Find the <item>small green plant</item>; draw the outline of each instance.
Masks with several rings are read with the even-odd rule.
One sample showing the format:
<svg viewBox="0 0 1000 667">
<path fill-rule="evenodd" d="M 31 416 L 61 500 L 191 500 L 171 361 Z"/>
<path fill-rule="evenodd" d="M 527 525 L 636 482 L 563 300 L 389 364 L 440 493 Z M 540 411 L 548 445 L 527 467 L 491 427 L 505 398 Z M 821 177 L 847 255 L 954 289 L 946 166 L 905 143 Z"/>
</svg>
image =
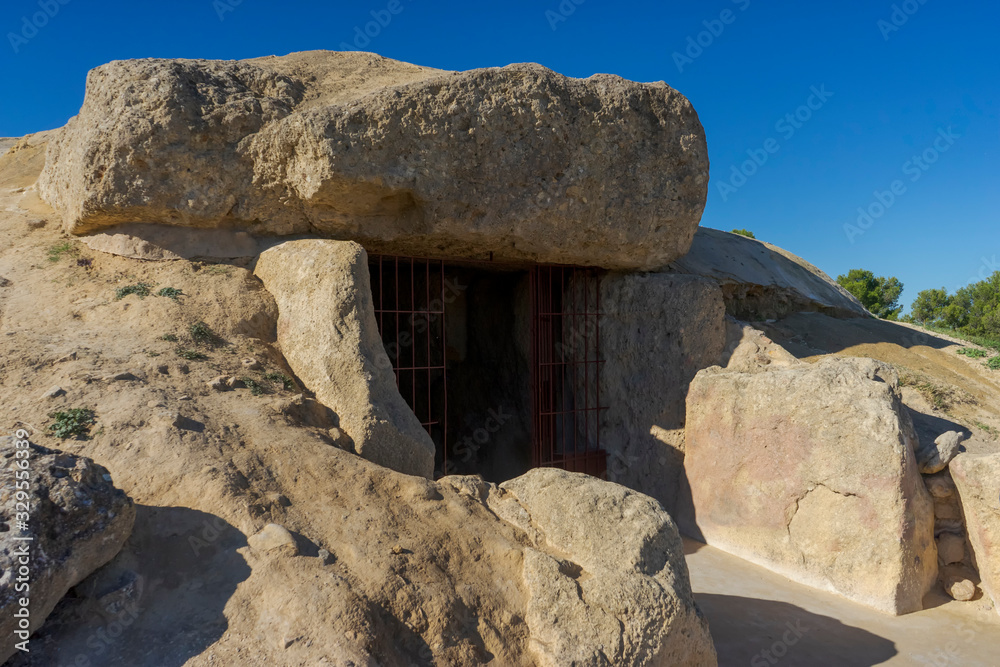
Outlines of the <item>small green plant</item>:
<svg viewBox="0 0 1000 667">
<path fill-rule="evenodd" d="M 116 295 L 115 300 L 117 301 L 122 299 L 129 295 L 135 295 L 142 299 L 143 299 L 151 294 L 152 285 L 145 283 L 138 283 L 121 287 L 116 290 Z"/>
<path fill-rule="evenodd" d="M 260 396 L 266 393 L 265 387 L 252 378 L 248 377 L 244 377 L 239 379 L 246 387 L 250 389 L 252 395 L 256 396 Z"/>
<path fill-rule="evenodd" d="M 176 301 L 179 297 L 183 295 L 182 290 L 176 288 L 170 287 L 167 287 L 160 289 L 156 296 L 169 298 Z"/>
<path fill-rule="evenodd" d="M 987 364 L 988 367 L 993 370 L 1000 370 L 1000 356 L 995 356 L 988 361 Z"/>
<path fill-rule="evenodd" d="M 178 342 L 178 337 L 173 334 L 165 334 L 159 338 L 160 340 L 168 342 Z"/>
<path fill-rule="evenodd" d="M 60 261 L 65 254 L 75 254 L 76 249 L 73 243 L 69 242 L 63 242 L 52 246 L 48 250 L 48 260 L 54 263 Z"/>
<path fill-rule="evenodd" d="M 221 339 L 203 320 L 193 324 L 189 328 L 189 332 L 195 343 L 201 345 L 217 346 L 221 343 Z"/>
<path fill-rule="evenodd" d="M 752 239 L 756 239 L 754 233 L 748 230 L 744 229 L 733 229 L 731 233 L 739 235 Z"/>
<path fill-rule="evenodd" d="M 981 422 L 976 421 L 974 424 L 976 427 L 992 436 L 995 439 L 998 435 L 997 429 Z"/>
<path fill-rule="evenodd" d="M 96 423 L 96 415 L 93 410 L 82 408 L 74 408 L 66 411 L 54 412 L 47 416 L 56 421 L 48 427 L 55 436 L 62 439 L 73 437 L 88 440 L 90 427 Z"/>
<path fill-rule="evenodd" d="M 976 348 L 962 348 L 956 351 L 958 354 L 973 358 L 983 358 L 987 357 L 989 353 L 983 350 Z"/>
<path fill-rule="evenodd" d="M 263 377 L 265 380 L 271 383 L 281 385 L 284 390 L 292 390 L 295 386 L 293 380 L 284 374 L 275 372 L 265 373 Z"/>
<path fill-rule="evenodd" d="M 186 349 L 182 348 L 178 348 L 177 351 L 178 356 L 190 361 L 203 360 L 208 359 L 207 355 L 195 350 Z"/>
</svg>

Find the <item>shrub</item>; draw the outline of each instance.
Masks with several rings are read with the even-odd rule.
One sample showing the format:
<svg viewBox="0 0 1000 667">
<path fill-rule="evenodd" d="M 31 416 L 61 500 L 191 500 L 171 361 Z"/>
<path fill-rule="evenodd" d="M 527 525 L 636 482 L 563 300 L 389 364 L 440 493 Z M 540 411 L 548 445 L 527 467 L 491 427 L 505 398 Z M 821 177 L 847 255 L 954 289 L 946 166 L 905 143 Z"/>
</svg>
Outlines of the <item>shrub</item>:
<svg viewBox="0 0 1000 667">
<path fill-rule="evenodd" d="M 995 356 L 986 363 L 988 367 L 993 370 L 1000 370 L 1000 356 Z"/>
<path fill-rule="evenodd" d="M 145 283 L 137 283 L 135 284 L 121 287 L 116 290 L 116 295 L 115 300 L 117 301 L 122 299 L 129 295 L 135 295 L 142 299 L 143 299 L 151 294 L 152 285 Z"/>
<path fill-rule="evenodd" d="M 946 290 L 927 290 L 919 294 L 912 307 L 916 321 L 929 327 L 942 327 L 958 333 L 968 340 L 976 338 L 989 341 L 984 345 L 1000 350 L 1000 270 L 988 278 L 959 289 L 954 295 L 949 295 Z"/>
<path fill-rule="evenodd" d="M 263 385 L 252 378 L 248 377 L 244 377 L 239 380 L 246 385 L 245 386 L 251 390 L 251 394 L 255 396 L 259 396 L 266 393 L 266 389 Z"/>
<path fill-rule="evenodd" d="M 957 351 L 958 354 L 966 356 L 972 358 L 982 358 L 987 357 L 989 353 L 983 350 L 976 348 L 962 348 Z"/>
<path fill-rule="evenodd" d="M 192 324 L 189 328 L 189 333 L 196 344 L 203 345 L 218 346 L 222 342 L 220 337 L 203 321 Z"/>
<path fill-rule="evenodd" d="M 56 421 L 48 427 L 55 436 L 64 439 L 72 437 L 87 439 L 91 425 L 96 424 L 96 415 L 93 410 L 82 408 L 74 408 L 66 411 L 54 412 L 47 415 Z"/>
<path fill-rule="evenodd" d="M 293 380 L 287 376 L 281 373 L 271 372 L 264 375 L 265 380 L 272 383 L 281 385 L 284 390 L 292 390 L 295 386 Z"/>
<path fill-rule="evenodd" d="M 848 274 L 838 276 L 837 282 L 853 295 L 874 315 L 882 319 L 896 320 L 903 309 L 898 303 L 904 287 L 902 282 L 897 277 L 876 277 L 873 272 L 862 269 L 851 269 Z"/>
<path fill-rule="evenodd" d="M 165 334 L 159 338 L 160 340 L 168 342 L 178 342 L 178 337 L 173 334 Z"/>
<path fill-rule="evenodd" d="M 169 298 L 174 300 L 178 300 L 179 296 L 183 295 L 182 290 L 171 287 L 165 287 L 160 290 L 157 294 L 157 296 Z"/>
<path fill-rule="evenodd" d="M 733 229 L 731 233 L 739 235 L 752 239 L 756 239 L 754 233 L 748 230 L 744 229 Z"/>
<path fill-rule="evenodd" d="M 177 350 L 177 355 L 187 360 L 195 361 L 196 360 L 204 360 L 208 358 L 207 355 L 195 350 L 179 348 Z"/>
</svg>

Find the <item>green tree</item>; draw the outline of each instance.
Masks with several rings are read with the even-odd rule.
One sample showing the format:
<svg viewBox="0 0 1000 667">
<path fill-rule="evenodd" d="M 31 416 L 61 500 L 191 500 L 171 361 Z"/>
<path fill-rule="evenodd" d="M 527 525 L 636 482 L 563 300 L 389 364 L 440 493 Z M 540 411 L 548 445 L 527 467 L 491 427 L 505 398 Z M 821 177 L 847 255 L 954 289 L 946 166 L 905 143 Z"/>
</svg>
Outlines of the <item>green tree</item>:
<svg viewBox="0 0 1000 667">
<path fill-rule="evenodd" d="M 951 303 L 951 298 L 945 288 L 931 289 L 920 292 L 911 307 L 911 318 L 917 323 L 924 325 L 946 326 L 945 317 L 946 311 Z"/>
<path fill-rule="evenodd" d="M 875 276 L 873 272 L 862 269 L 851 269 L 848 274 L 838 276 L 837 282 L 851 293 L 875 316 L 883 319 L 896 320 L 903 309 L 898 303 L 903 290 L 903 284 L 897 277 L 887 277 Z"/>
<path fill-rule="evenodd" d="M 753 239 L 756 239 L 754 233 L 748 230 L 744 229 L 734 229 L 731 233 L 736 234 Z"/>
<path fill-rule="evenodd" d="M 959 325 L 962 332 L 971 335 L 993 338 L 1000 338 L 1000 270 L 985 280 L 973 284 L 959 290 L 954 297 L 960 304 L 966 308 L 967 319 Z"/>
</svg>

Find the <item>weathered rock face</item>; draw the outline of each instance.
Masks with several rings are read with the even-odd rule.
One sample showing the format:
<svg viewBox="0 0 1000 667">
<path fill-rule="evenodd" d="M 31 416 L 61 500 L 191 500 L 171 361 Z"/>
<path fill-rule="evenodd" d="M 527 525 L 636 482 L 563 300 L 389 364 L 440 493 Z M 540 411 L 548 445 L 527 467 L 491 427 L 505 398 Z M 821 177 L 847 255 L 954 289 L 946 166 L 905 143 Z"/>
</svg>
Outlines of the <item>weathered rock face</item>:
<svg viewBox="0 0 1000 667">
<path fill-rule="evenodd" d="M 17 143 L 18 139 L 16 138 L 0 138 L 0 156 L 3 156 L 11 147 Z"/>
<path fill-rule="evenodd" d="M 700 372 L 692 383 L 687 403 L 685 465 L 695 517 L 685 517 L 681 527 L 711 544 L 807 585 L 825 589 L 891 614 L 902 614 L 922 609 L 922 599 L 937 577 L 933 507 L 917 469 L 913 448 L 915 439 L 912 423 L 900 400 L 897 376 L 890 366 L 870 359 L 826 359 L 814 365 L 768 366 L 746 373 L 713 368 Z"/>
<path fill-rule="evenodd" d="M 659 268 L 687 252 L 704 207 L 709 176 L 704 131 L 688 99 L 662 83 L 638 84 L 605 74 L 578 81 L 529 64 L 449 74 L 358 53 L 311 52 L 245 61 L 140 60 L 111 62 L 90 72 L 83 108 L 51 146 L 39 190 L 76 235 L 134 221 L 197 227 L 235 226 L 256 234 L 314 233 L 332 238 L 356 240 L 381 252 L 458 257 L 485 257 L 623 268 Z"/>
<path fill-rule="evenodd" d="M 718 363 L 726 340 L 725 311 L 721 292 L 712 281 L 696 277 L 665 274 L 611 274 L 602 279 L 602 316 L 600 332 L 603 358 L 609 361 L 602 368 L 601 401 L 607 408 L 602 417 L 602 447 L 608 451 L 608 478 L 657 498 L 672 515 L 683 469 L 683 433 L 686 395 L 689 384 L 698 371 Z"/>
<path fill-rule="evenodd" d="M 970 543 L 985 593 L 993 600 L 995 609 L 1000 613 L 1000 453 L 981 457 L 962 453 L 951 462 L 950 470 L 960 496 Z"/>
<path fill-rule="evenodd" d="M 362 457 L 400 472 L 427 477 L 433 476 L 435 446 L 429 436 L 397 390 L 391 363 L 385 351 L 374 314 L 366 252 L 357 243 L 326 240 L 301 240 L 284 243 L 261 253 L 255 271 L 278 304 L 278 341 L 291 368 L 322 403 L 338 414 L 341 428 L 354 442 L 354 450 Z"/>
<path fill-rule="evenodd" d="M 116 555 L 131 532 L 135 517 L 133 502 L 112 484 L 107 470 L 88 459 L 32 445 L 24 448 L 17 437 L 2 437 L 0 441 L 0 539 L 0 633 L 4 638 L 0 648 L 0 663 L 16 652 L 14 644 L 28 637 L 15 635 L 15 630 L 24 630 L 15 616 L 22 608 L 20 599 L 29 599 L 30 621 L 28 631 L 35 632 L 68 590 Z M 17 503 L 27 503 L 30 508 L 24 520 Z M 28 576 L 21 576 L 27 558 Z M 27 525 L 27 531 L 17 524 L 23 519 Z M 22 499 L 16 494 L 26 490 L 26 498 Z M 27 489 L 19 487 L 26 481 Z"/>
<path fill-rule="evenodd" d="M 798 311 L 819 312 L 836 317 L 870 317 L 868 311 L 849 293 L 823 272 L 803 259 L 776 246 L 739 235 L 707 228 L 699 228 L 688 254 L 671 265 L 671 270 L 713 279 L 720 284 L 726 299 L 727 312 L 740 319 L 757 320 L 776 318 Z"/>
<path fill-rule="evenodd" d="M 588 476 L 552 469 L 537 469 L 501 485 L 499 494 L 491 493 L 486 502 L 498 515 L 522 529 L 530 540 L 523 557 L 523 576 L 529 595 L 525 618 L 530 634 L 529 645 L 540 665 L 715 665 L 716 655 L 706 622 L 694 602 L 677 525 L 653 498 Z"/>
</svg>

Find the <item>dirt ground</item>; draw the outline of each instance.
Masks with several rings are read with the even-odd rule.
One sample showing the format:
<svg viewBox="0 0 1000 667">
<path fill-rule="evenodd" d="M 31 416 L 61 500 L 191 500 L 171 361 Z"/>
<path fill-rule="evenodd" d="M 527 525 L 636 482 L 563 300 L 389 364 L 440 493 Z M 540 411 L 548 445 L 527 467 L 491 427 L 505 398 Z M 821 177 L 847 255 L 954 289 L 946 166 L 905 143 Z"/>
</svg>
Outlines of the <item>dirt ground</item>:
<svg viewBox="0 0 1000 667">
<path fill-rule="evenodd" d="M 829 593 L 806 587 L 712 547 L 686 539 L 685 548 L 696 600 L 709 621 L 721 667 L 780 665 L 789 667 L 802 666 L 868 667 L 874 665 L 957 667 L 996 667 L 1000 662 L 1000 623 L 990 605 L 982 600 L 958 604 L 934 592 L 925 599 L 925 611 L 898 617 L 885 615 Z"/>
</svg>

